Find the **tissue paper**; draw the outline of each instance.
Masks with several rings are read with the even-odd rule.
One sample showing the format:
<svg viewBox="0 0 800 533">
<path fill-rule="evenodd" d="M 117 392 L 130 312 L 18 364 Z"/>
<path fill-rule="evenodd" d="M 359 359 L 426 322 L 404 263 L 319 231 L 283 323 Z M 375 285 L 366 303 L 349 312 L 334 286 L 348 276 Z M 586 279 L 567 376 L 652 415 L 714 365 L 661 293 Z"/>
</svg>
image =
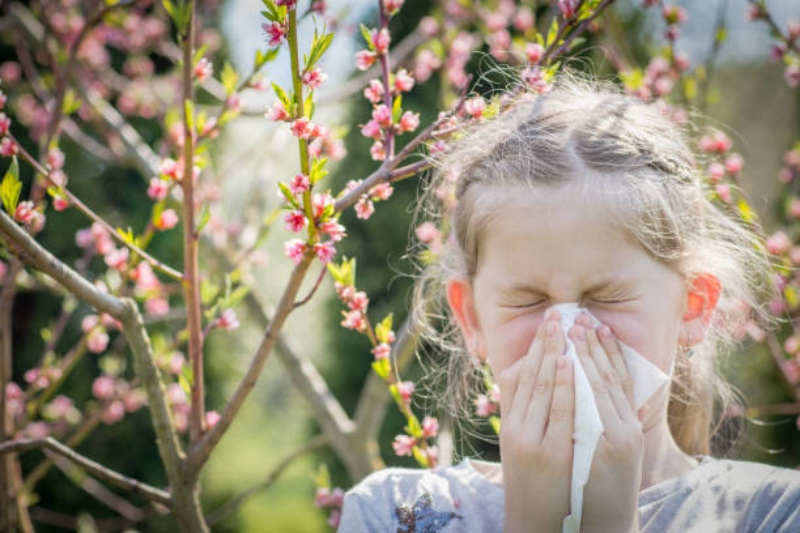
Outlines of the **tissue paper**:
<svg viewBox="0 0 800 533">
<path fill-rule="evenodd" d="M 573 362 L 575 391 L 575 413 L 573 435 L 574 450 L 571 483 L 571 495 L 570 514 L 563 521 L 562 533 L 578 533 L 580 529 L 584 487 L 589 477 L 593 455 L 598 441 L 604 430 L 591 386 L 579 360 L 575 347 L 570 338 L 566 337 L 566 356 Z M 634 383 L 634 397 L 636 408 L 640 408 L 652 395 L 656 390 L 669 381 L 669 376 L 628 346 L 620 343 L 620 348 Z M 574 303 L 567 303 L 553 306 L 560 314 L 564 333 L 568 332 L 582 312 L 587 312 L 598 326 L 600 322 L 588 312 Z"/>
</svg>

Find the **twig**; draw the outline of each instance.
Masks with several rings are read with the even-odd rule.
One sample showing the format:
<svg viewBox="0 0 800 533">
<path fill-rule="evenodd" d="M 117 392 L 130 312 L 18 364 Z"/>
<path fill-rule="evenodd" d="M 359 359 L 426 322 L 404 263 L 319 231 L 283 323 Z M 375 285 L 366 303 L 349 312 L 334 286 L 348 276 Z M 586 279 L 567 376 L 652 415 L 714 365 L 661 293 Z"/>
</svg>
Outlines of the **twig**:
<svg viewBox="0 0 800 533">
<path fill-rule="evenodd" d="M 299 301 L 295 302 L 294 307 L 296 309 L 306 304 L 314 295 L 320 286 L 328 270 L 323 266 L 321 269 L 316 281 L 314 285 L 306 297 Z"/>
<path fill-rule="evenodd" d="M 709 93 L 711 82 L 716 71 L 717 61 L 722 42 L 719 37 L 725 26 L 725 15 L 728 5 L 728 0 L 722 0 L 719 5 L 713 38 L 712 49 L 706 64 L 706 75 L 699 89 L 698 104 L 698 108 L 701 114 L 705 114 L 708 104 Z"/>
<path fill-rule="evenodd" d="M 288 466 L 295 460 L 306 454 L 321 448 L 329 443 L 327 439 L 324 435 L 317 435 L 300 448 L 293 451 L 281 459 L 278 463 L 263 481 L 239 494 L 231 500 L 208 515 L 206 519 L 208 523 L 212 527 L 217 524 L 252 496 L 270 487 L 279 477 Z"/>
<path fill-rule="evenodd" d="M 764 20 L 769 25 L 772 30 L 781 40 L 785 42 L 790 49 L 797 53 L 800 53 L 800 48 L 797 41 L 789 39 L 789 37 L 784 34 L 771 14 L 764 5 L 762 8 L 763 15 L 760 20 Z M 756 5 L 760 5 L 758 0 L 748 0 L 750 4 Z"/>
<path fill-rule="evenodd" d="M 171 497 L 167 492 L 150 486 L 146 484 L 113 471 L 82 455 L 50 437 L 39 439 L 24 439 L 0 442 L 0 455 L 8 453 L 22 453 L 38 449 L 45 449 L 62 456 L 106 482 L 167 507 L 171 507 Z"/>
</svg>

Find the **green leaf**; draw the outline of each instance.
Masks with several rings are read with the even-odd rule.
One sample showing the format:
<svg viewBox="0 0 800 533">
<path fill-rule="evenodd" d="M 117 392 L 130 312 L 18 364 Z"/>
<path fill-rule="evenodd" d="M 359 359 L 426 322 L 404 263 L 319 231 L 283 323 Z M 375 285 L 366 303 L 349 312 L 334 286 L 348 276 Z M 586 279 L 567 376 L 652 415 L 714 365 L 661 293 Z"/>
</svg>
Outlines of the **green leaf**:
<svg viewBox="0 0 800 533">
<path fill-rule="evenodd" d="M 203 57 L 208 47 L 208 45 L 202 45 L 195 53 L 193 57 L 192 64 L 194 66 L 196 66 Z"/>
<path fill-rule="evenodd" d="M 225 299 L 224 306 L 227 308 L 233 308 L 239 303 L 248 295 L 250 291 L 249 287 L 244 285 L 240 285 L 229 294 Z"/>
<path fill-rule="evenodd" d="M 412 451 L 413 456 L 419 465 L 424 468 L 428 468 L 430 466 L 428 458 L 422 451 L 418 446 L 413 446 Z"/>
<path fill-rule="evenodd" d="M 375 326 L 375 334 L 378 341 L 382 343 L 388 342 L 389 335 L 392 330 L 393 320 L 393 314 L 389 313 L 380 323 Z"/>
<path fill-rule="evenodd" d="M 332 483 L 329 471 L 325 463 L 321 463 L 314 477 L 314 482 L 316 487 L 321 488 L 330 488 Z"/>
<path fill-rule="evenodd" d="M 272 85 L 273 90 L 285 108 L 286 110 L 290 111 L 292 108 L 292 101 L 282 87 L 273 82 Z"/>
<path fill-rule="evenodd" d="M 395 97 L 392 107 L 392 111 L 393 121 L 395 124 L 399 123 L 403 111 L 402 106 L 402 97 L 403 96 L 399 95 Z"/>
<path fill-rule="evenodd" d="M 231 95 L 235 90 L 238 82 L 239 76 L 231 64 L 231 63 L 226 61 L 223 68 L 221 75 L 221 82 L 225 90 L 226 95 Z"/>
<path fill-rule="evenodd" d="M 323 34 L 320 38 L 315 29 L 315 34 L 310 48 L 310 52 L 305 62 L 305 69 L 310 70 L 320 59 L 331 44 L 333 38 L 333 34 Z"/>
<path fill-rule="evenodd" d="M 211 216 L 209 205 L 208 203 L 203 205 L 201 213 L 199 222 L 195 233 L 199 235 L 203 230 L 210 220 Z"/>
<path fill-rule="evenodd" d="M 548 31 L 547 37 L 545 41 L 545 48 L 550 47 L 554 42 L 558 33 L 559 29 L 559 25 L 557 17 L 554 17 Z"/>
<path fill-rule="evenodd" d="M 408 419 L 408 424 L 405 429 L 411 436 L 417 438 L 421 438 L 423 433 L 422 428 L 416 416 L 412 415 Z"/>
<path fill-rule="evenodd" d="M 727 39 L 728 35 L 726 28 L 721 26 L 722 27 L 717 28 L 717 30 L 715 34 L 715 42 L 718 43 L 722 43 Z"/>
<path fill-rule="evenodd" d="M 277 56 L 281 48 L 274 48 L 263 52 L 257 49 L 254 61 L 254 66 L 253 70 L 256 71 L 260 70 L 265 64 L 274 60 Z"/>
<path fill-rule="evenodd" d="M 17 157 L 13 155 L 10 167 L 6 172 L 3 179 L 2 184 L 0 184 L 0 195 L 2 202 L 4 208 L 9 215 L 13 216 L 16 210 L 22 186 L 19 176 L 19 169 Z"/>
<path fill-rule="evenodd" d="M 309 175 L 310 184 L 315 185 L 319 181 L 328 175 L 328 171 L 325 169 L 328 159 L 323 157 L 324 158 L 316 158 L 312 160 L 311 169 Z"/>
<path fill-rule="evenodd" d="M 191 366 L 187 364 L 183 366 L 179 375 L 179 383 L 181 387 L 184 391 L 186 393 L 187 397 L 191 397 L 191 390 L 194 378 L 193 373 Z"/>
<path fill-rule="evenodd" d="M 391 364 L 388 359 L 380 359 L 372 363 L 372 368 L 382 379 L 386 380 L 389 376 L 391 369 Z"/>
<path fill-rule="evenodd" d="M 315 111 L 315 105 L 313 99 L 313 92 L 309 92 L 309 93 L 305 99 L 304 104 L 304 115 L 310 120 L 312 119 Z"/>
<path fill-rule="evenodd" d="M 282 182 L 278 183 L 280 190 L 286 199 L 287 202 L 294 207 L 297 207 L 297 202 L 293 195 L 289 186 Z"/>
<path fill-rule="evenodd" d="M 189 130 L 194 130 L 195 126 L 194 105 L 192 100 L 187 99 L 184 103 L 184 113 L 185 119 L 188 124 Z"/>
<path fill-rule="evenodd" d="M 374 51 L 375 48 L 374 45 L 371 32 L 367 26 L 362 23 L 360 26 L 360 30 L 363 37 L 370 51 Z"/>
<path fill-rule="evenodd" d="M 68 90 L 65 94 L 62 108 L 64 115 L 70 115 L 79 110 L 82 105 L 81 101 L 73 90 Z"/>
<path fill-rule="evenodd" d="M 493 415 L 489 417 L 489 422 L 492 428 L 497 435 L 501 434 L 500 433 L 501 423 L 501 419 L 497 416 Z"/>
<path fill-rule="evenodd" d="M 275 21 L 279 20 L 280 11 L 275 4 L 273 0 L 262 0 L 262 2 L 266 8 L 266 12 L 261 12 L 271 21 Z M 284 20 L 281 16 L 280 21 Z"/>
</svg>

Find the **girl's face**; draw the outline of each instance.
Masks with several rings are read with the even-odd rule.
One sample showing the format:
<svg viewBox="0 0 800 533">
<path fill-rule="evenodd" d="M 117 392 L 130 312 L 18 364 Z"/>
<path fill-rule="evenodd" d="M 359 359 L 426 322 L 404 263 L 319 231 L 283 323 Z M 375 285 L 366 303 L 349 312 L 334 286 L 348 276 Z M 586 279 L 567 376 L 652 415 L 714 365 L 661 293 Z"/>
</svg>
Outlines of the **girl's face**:
<svg viewBox="0 0 800 533">
<path fill-rule="evenodd" d="M 610 327 L 618 339 L 634 349 L 666 373 L 670 373 L 673 359 L 687 319 L 683 311 L 686 291 L 683 277 L 652 257 L 612 222 L 607 204 L 591 197 L 591 192 L 573 185 L 557 188 L 543 188 L 534 193 L 523 187 L 505 187 L 481 197 L 500 207 L 480 231 L 477 272 L 472 282 L 450 281 L 450 302 L 473 355 L 487 359 L 496 377 L 527 353 L 546 309 L 558 303 L 577 302 Z M 453 284 L 462 283 L 463 297 L 453 298 Z M 455 308 L 462 305 L 463 314 Z"/>
</svg>

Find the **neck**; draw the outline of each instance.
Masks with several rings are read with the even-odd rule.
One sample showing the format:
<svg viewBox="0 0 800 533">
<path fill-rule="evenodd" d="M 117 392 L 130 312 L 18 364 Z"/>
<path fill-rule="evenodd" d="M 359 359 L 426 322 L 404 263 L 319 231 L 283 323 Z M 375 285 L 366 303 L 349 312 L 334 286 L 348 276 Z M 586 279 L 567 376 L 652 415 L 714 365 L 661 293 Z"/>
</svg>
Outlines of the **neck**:
<svg viewBox="0 0 800 533">
<path fill-rule="evenodd" d="M 683 452 L 675 442 L 669 429 L 666 416 L 662 416 L 650 427 L 644 429 L 644 454 L 642 472 L 641 490 L 645 489 L 667 480 L 684 474 L 698 465 L 697 460 Z"/>
</svg>

